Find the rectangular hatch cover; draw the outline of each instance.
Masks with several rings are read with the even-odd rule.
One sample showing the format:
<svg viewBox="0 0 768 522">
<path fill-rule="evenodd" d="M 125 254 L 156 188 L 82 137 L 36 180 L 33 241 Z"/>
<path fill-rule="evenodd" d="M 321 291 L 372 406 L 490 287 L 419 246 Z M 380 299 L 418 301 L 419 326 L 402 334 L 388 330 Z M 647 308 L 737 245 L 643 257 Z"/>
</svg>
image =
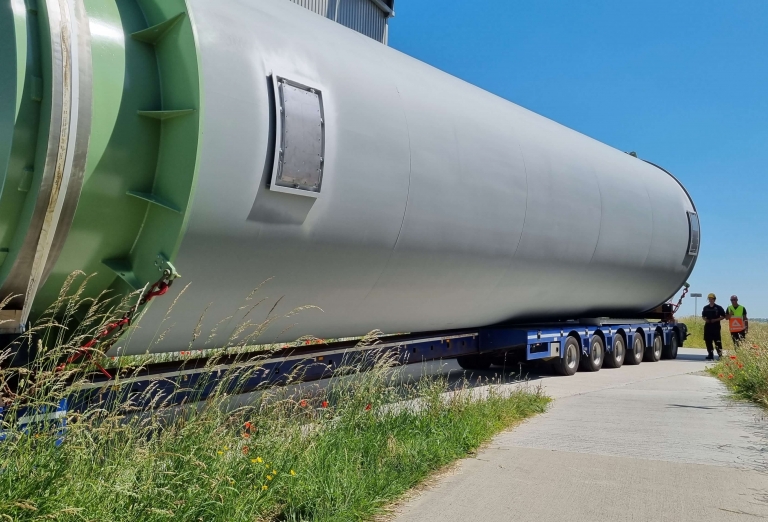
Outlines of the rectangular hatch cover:
<svg viewBox="0 0 768 522">
<path fill-rule="evenodd" d="M 699 251 L 700 239 L 700 228 L 699 219 L 697 213 L 688 212 L 689 228 L 689 240 L 688 255 L 697 255 Z"/>
<path fill-rule="evenodd" d="M 277 139 L 275 157 L 276 161 L 272 178 L 271 188 L 279 191 L 295 193 L 314 197 L 321 192 L 324 161 L 325 129 L 323 113 L 322 95 L 319 90 L 276 76 L 276 101 L 279 106 L 277 116 Z"/>
</svg>

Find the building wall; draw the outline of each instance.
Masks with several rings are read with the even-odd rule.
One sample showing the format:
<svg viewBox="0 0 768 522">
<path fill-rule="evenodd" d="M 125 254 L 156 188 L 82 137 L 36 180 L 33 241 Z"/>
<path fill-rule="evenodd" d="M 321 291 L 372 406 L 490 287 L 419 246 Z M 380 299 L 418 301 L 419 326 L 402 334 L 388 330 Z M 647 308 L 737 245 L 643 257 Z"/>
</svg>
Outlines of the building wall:
<svg viewBox="0 0 768 522">
<path fill-rule="evenodd" d="M 316 13 L 327 17 L 333 19 L 333 12 L 336 0 L 290 0 L 295 3 L 304 7 Z M 331 4 L 330 11 L 329 10 L 329 3 Z"/>
<path fill-rule="evenodd" d="M 290 0 L 318 14 L 319 14 L 383 43 L 387 44 L 387 28 L 388 18 L 393 15 L 393 0 Z"/>
</svg>

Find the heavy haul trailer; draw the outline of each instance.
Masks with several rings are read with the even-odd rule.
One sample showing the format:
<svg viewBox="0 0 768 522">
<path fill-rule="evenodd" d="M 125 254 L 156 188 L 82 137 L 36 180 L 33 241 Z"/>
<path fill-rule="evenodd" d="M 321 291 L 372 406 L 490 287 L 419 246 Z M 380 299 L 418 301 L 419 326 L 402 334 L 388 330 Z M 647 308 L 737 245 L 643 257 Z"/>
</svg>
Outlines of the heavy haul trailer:
<svg viewBox="0 0 768 522">
<path fill-rule="evenodd" d="M 675 358 L 687 335 L 685 324 L 670 322 L 608 322 L 592 325 L 572 323 L 484 328 L 471 331 L 391 336 L 374 345 L 360 347 L 356 341 L 337 342 L 322 346 L 284 348 L 267 356 L 252 355 L 250 359 L 239 356 L 221 357 L 213 367 L 203 359 L 153 364 L 117 379 L 97 373 L 72 385 L 67 396 L 54 405 L 32 410 L 23 407 L 17 411 L 16 419 L 22 429 L 32 422 L 54 422 L 61 426 L 59 444 L 64 441 L 67 415 L 99 406 L 118 404 L 127 410 L 144 410 L 158 405 L 169 406 L 188 404 L 208 399 L 212 394 L 243 394 L 266 387 L 322 379 L 334 375 L 337 369 L 351 365 L 364 369 L 384 353 L 390 361 L 407 364 L 455 358 L 464 369 L 488 370 L 492 364 L 517 372 L 521 361 L 547 361 L 559 375 L 573 375 L 577 370 L 596 371 L 604 366 L 618 368 L 625 364 L 637 364 Z M 0 421 L 4 410 L 0 404 Z M 0 441 L 5 439 L 0 430 Z"/>
<path fill-rule="evenodd" d="M 674 358 L 688 335 L 685 324 L 670 322 L 606 322 L 590 325 L 574 323 L 483 328 L 470 331 L 414 334 L 386 337 L 375 345 L 359 346 L 356 341 L 336 342 L 321 346 L 288 347 L 268 355 L 232 356 L 220 358 L 213 367 L 204 359 L 152 364 L 137 372 L 129 372 L 118 380 L 96 373 L 72 386 L 65 410 L 78 411 L 111 401 L 141 409 L 160 402 L 164 405 L 184 404 L 207 399 L 212 393 L 241 394 L 271 386 L 318 380 L 335 375 L 337 370 L 353 367 L 360 369 L 382 357 L 399 364 L 411 364 L 439 360 L 457 359 L 460 366 L 468 370 L 489 370 L 495 364 L 502 371 L 520 371 L 519 363 L 536 361 L 550 364 L 555 373 L 565 376 L 573 375 L 580 368 L 585 371 L 599 371 L 602 367 L 619 368 L 624 364 L 631 365 Z"/>
</svg>

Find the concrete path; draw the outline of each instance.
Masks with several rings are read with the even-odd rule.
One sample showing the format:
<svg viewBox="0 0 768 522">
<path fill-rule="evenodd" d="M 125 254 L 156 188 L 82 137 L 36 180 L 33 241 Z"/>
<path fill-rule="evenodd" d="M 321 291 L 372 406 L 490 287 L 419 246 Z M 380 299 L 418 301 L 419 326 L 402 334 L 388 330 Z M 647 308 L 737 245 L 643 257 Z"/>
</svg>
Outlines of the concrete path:
<svg viewBox="0 0 768 522">
<path fill-rule="evenodd" d="M 465 459 L 447 477 L 401 507 L 395 520 L 403 522 L 532 521 L 596 522 L 607 521 L 744 521 L 768 519 L 768 420 L 759 408 L 727 400 L 724 387 L 715 379 L 701 373 L 705 367 L 702 350 L 683 349 L 678 360 L 603 370 L 595 374 L 579 373 L 572 377 L 538 376 L 531 381 L 541 383 L 548 395 L 556 398 L 549 411 L 498 437 L 475 458 Z"/>
</svg>

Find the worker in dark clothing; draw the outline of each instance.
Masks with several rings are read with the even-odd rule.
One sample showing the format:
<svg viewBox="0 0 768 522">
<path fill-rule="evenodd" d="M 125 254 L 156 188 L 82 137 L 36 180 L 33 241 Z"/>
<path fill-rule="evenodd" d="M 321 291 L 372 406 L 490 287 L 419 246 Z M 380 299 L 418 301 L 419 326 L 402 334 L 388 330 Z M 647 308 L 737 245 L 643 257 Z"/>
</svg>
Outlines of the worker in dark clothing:
<svg viewBox="0 0 768 522">
<path fill-rule="evenodd" d="M 720 322 L 727 317 L 725 311 L 721 306 L 716 304 L 716 295 L 711 292 L 708 296 L 709 304 L 704 307 L 702 313 L 702 317 L 704 320 L 704 338 L 708 354 L 705 359 L 708 360 L 714 360 L 714 349 L 717 348 L 718 357 L 722 356 L 721 326 Z"/>
<path fill-rule="evenodd" d="M 726 315 L 729 321 L 729 328 L 734 345 L 744 340 L 746 335 L 748 332 L 748 321 L 746 308 L 738 303 L 738 298 L 736 295 L 732 295 L 730 299 L 731 303 L 727 308 Z"/>
</svg>

